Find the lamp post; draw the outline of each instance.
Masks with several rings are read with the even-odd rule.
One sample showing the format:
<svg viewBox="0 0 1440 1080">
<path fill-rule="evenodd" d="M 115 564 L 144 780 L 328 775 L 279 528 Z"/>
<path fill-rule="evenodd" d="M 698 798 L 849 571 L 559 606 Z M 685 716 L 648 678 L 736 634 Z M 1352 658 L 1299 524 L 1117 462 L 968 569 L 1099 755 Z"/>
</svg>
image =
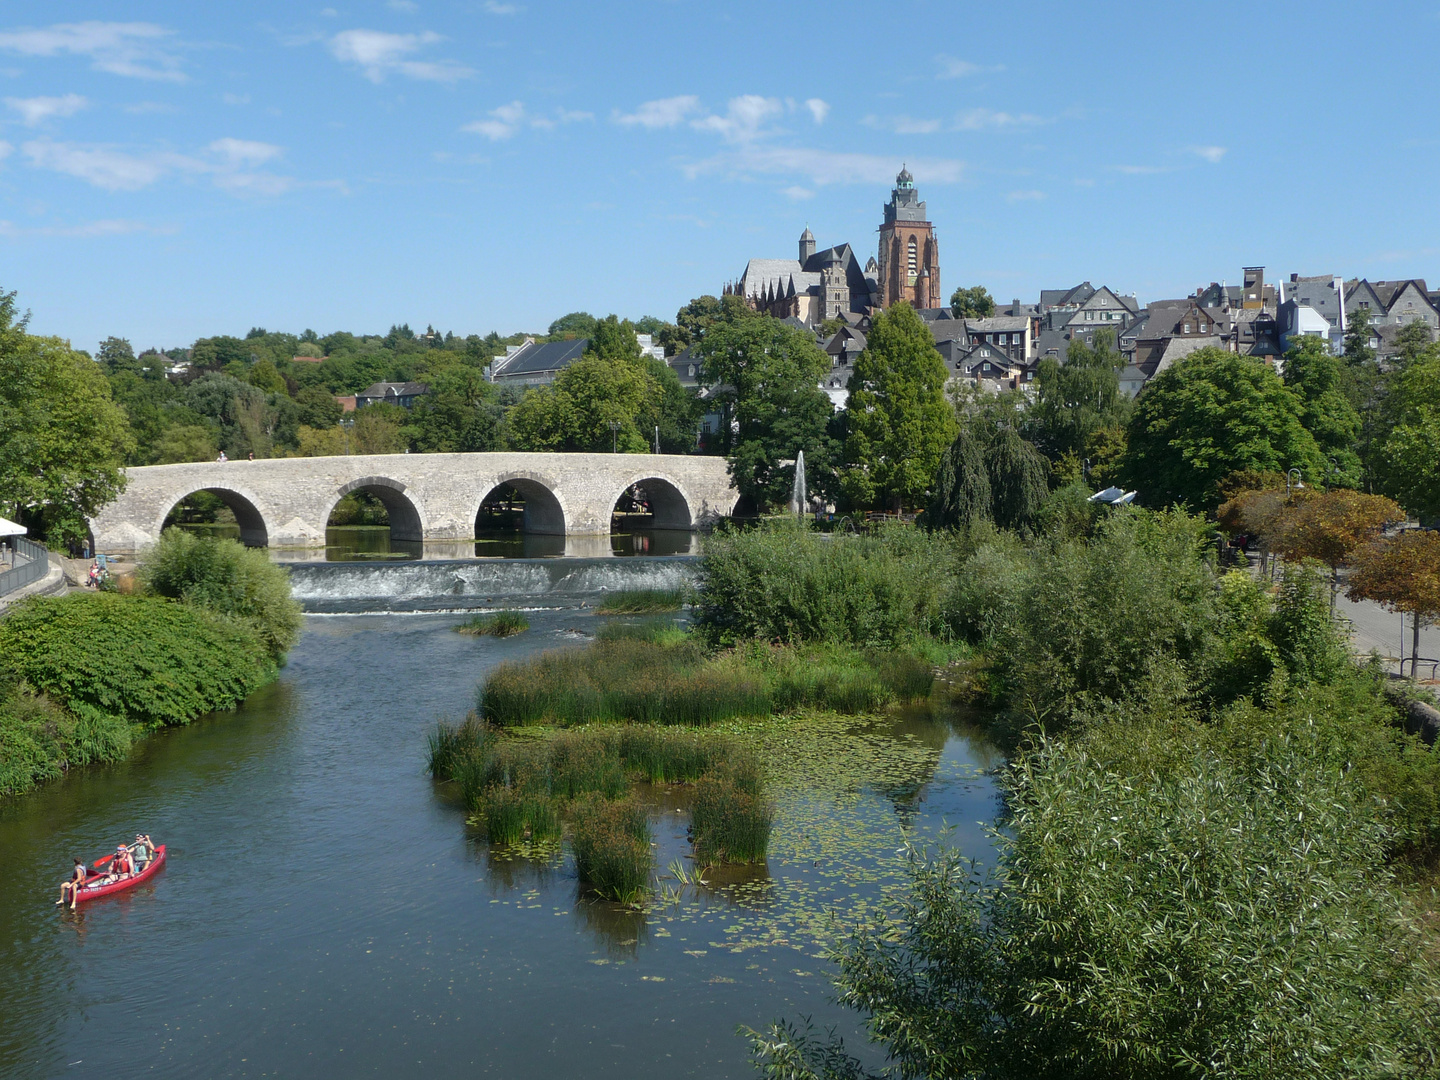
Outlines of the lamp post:
<svg viewBox="0 0 1440 1080">
<path fill-rule="evenodd" d="M 608 425 L 612 433 L 612 453 L 618 453 L 618 431 L 621 425 L 618 421 L 611 420 Z"/>
<path fill-rule="evenodd" d="M 1286 488 L 1287 498 L 1291 494 L 1292 490 L 1300 490 L 1305 487 L 1301 479 L 1301 470 L 1297 467 L 1292 467 L 1286 471 Z"/>
<path fill-rule="evenodd" d="M 346 456 L 350 456 L 350 431 L 354 424 L 354 419 L 342 419 L 340 425 L 343 429 L 345 433 L 345 452 Z"/>
</svg>

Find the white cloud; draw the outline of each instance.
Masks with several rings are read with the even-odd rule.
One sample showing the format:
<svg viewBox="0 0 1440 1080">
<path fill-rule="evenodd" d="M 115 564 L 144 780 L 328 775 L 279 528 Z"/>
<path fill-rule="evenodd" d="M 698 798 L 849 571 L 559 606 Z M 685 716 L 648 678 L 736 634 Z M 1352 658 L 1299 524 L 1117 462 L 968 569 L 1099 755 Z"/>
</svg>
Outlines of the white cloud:
<svg viewBox="0 0 1440 1080">
<path fill-rule="evenodd" d="M 941 79 L 954 79 L 979 74 L 1004 71 L 1004 65 L 986 66 L 944 55 L 940 55 L 936 59 L 940 69 L 937 77 Z"/>
<path fill-rule="evenodd" d="M 72 93 L 57 97 L 42 96 L 30 98 L 5 97 L 4 102 L 7 107 L 21 114 L 22 122 L 27 126 L 33 127 L 52 117 L 69 117 L 88 106 L 89 102 L 85 97 Z"/>
<path fill-rule="evenodd" d="M 1171 171 L 1168 167 L 1158 166 L 1119 165 L 1114 167 L 1116 171 L 1126 175 L 1151 175 L 1162 174 Z"/>
<path fill-rule="evenodd" d="M 408 13 L 416 13 L 419 9 L 418 4 L 410 0 L 387 0 L 387 7 L 393 10 Z"/>
<path fill-rule="evenodd" d="M 813 197 L 813 191 L 798 185 L 794 185 L 784 189 L 782 193 L 794 200 L 798 201 L 808 199 Z"/>
<path fill-rule="evenodd" d="M 816 98 L 811 98 L 806 100 L 804 104 L 810 111 L 816 124 L 822 124 L 830 111 L 830 105 L 822 99 Z"/>
<path fill-rule="evenodd" d="M 217 188 L 238 195 L 277 195 L 298 185 L 293 178 L 257 171 L 257 167 L 280 156 L 282 149 L 272 144 L 226 137 L 211 142 L 202 154 L 192 155 L 169 152 L 135 154 L 104 145 L 34 140 L 23 143 L 21 149 L 31 166 L 71 176 L 109 191 L 133 191 L 146 188 L 171 175 L 209 178 Z"/>
<path fill-rule="evenodd" d="M 147 101 L 121 106 L 126 113 L 139 115 L 148 114 L 174 113 L 179 111 L 175 106 L 166 103 Z"/>
<path fill-rule="evenodd" d="M 525 118 L 525 110 L 523 104 L 518 100 L 489 111 L 488 115 L 490 119 L 468 123 L 462 126 L 461 130 L 486 136 L 493 141 L 508 139 L 518 130 Z"/>
<path fill-rule="evenodd" d="M 10 155 L 14 149 L 13 145 L 7 141 L 0 140 L 0 161 L 2 161 Z"/>
<path fill-rule="evenodd" d="M 329 41 L 330 52 L 339 61 L 357 65 L 371 82 L 380 83 L 391 73 L 398 73 L 414 79 L 429 81 L 452 82 L 472 76 L 473 70 L 451 60 L 425 61 L 410 59 L 413 53 L 442 40 L 439 35 L 429 31 L 413 34 L 400 34 L 363 29 L 352 29 L 335 34 Z"/>
<path fill-rule="evenodd" d="M 235 106 L 239 106 L 249 104 L 251 100 L 250 94 L 237 94 L 228 92 L 222 95 L 222 99 L 225 104 Z"/>
<path fill-rule="evenodd" d="M 892 126 L 895 133 L 903 135 L 924 134 L 934 133 L 940 130 L 941 124 L 940 120 L 911 118 L 907 116 L 900 116 L 893 119 Z"/>
<path fill-rule="evenodd" d="M 679 125 L 688 117 L 700 109 L 698 97 L 686 95 L 652 101 L 644 103 L 632 114 L 615 114 L 615 122 L 628 126 L 638 126 L 650 129 L 671 128 Z"/>
<path fill-rule="evenodd" d="M 483 5 L 483 10 L 490 14 L 498 16 L 505 16 L 517 14 L 521 9 L 518 5 L 511 3 L 502 3 L 495 0 L 487 0 Z"/>
<path fill-rule="evenodd" d="M 227 137 L 213 141 L 208 148 L 234 167 L 247 166 L 257 166 L 282 154 L 282 147 L 271 144 Z"/>
<path fill-rule="evenodd" d="M 987 129 L 1001 129 L 1017 127 L 1030 127 L 1045 123 L 1041 118 L 1032 114 L 1014 114 L 982 108 L 974 108 L 963 112 L 956 117 L 953 130 L 968 131 L 975 131 Z"/>
<path fill-rule="evenodd" d="M 489 111 L 486 119 L 474 121 L 461 126 L 461 131 L 483 135 L 494 141 L 501 141 L 509 138 L 524 126 L 550 131 L 559 125 L 593 120 L 593 114 L 588 112 L 557 109 L 554 116 L 530 115 L 521 101 L 517 100 Z"/>
<path fill-rule="evenodd" d="M 338 17 L 338 10 L 332 7 L 327 7 L 321 10 L 320 14 L 325 17 Z"/>
<path fill-rule="evenodd" d="M 1040 201 L 1046 199 L 1046 194 L 1038 190 L 1023 190 L 1019 191 L 1012 191 L 1005 196 L 1007 201 L 1011 202 L 1032 201 Z"/>
<path fill-rule="evenodd" d="M 692 128 L 717 132 L 729 142 L 750 142 L 758 136 L 761 126 L 769 119 L 784 113 L 784 106 L 779 100 L 755 95 L 744 95 L 729 100 L 725 116 L 711 115 L 692 121 Z"/>
<path fill-rule="evenodd" d="M 87 21 L 0 33 L 0 49 L 24 55 L 50 57 L 64 54 L 90 57 L 94 69 L 128 77 L 181 82 L 187 77 L 179 69 L 180 59 L 165 47 L 174 32 L 152 23 L 134 22 L 130 23 Z"/>
<path fill-rule="evenodd" d="M 172 233 L 176 231 L 173 226 L 156 227 L 143 222 L 120 219 L 103 219 L 77 225 L 37 226 L 21 227 L 8 220 L 0 220 L 0 236 L 11 237 L 37 236 L 83 238 L 127 235 L 139 233 Z"/>
<path fill-rule="evenodd" d="M 1190 148 L 1190 152 L 1213 164 L 1218 164 L 1223 158 L 1227 152 L 1227 148 L 1218 146 L 1198 146 Z"/>
<path fill-rule="evenodd" d="M 718 173 L 743 176 L 752 173 L 800 175 L 816 185 L 860 183 L 880 184 L 893 182 L 898 169 L 893 157 L 849 152 L 836 152 L 796 147 L 784 147 L 749 144 L 731 152 L 683 167 L 689 178 Z M 952 159 L 924 159 L 908 163 L 910 170 L 919 183 L 951 183 L 959 181 L 964 175 L 965 162 Z"/>
</svg>

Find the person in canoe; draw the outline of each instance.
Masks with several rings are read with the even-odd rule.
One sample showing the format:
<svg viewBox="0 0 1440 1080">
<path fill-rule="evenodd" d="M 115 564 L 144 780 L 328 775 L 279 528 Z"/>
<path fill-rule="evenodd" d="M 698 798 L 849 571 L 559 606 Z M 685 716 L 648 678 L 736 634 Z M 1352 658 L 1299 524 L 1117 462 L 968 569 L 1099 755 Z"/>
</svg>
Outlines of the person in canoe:
<svg viewBox="0 0 1440 1080">
<path fill-rule="evenodd" d="M 135 869 L 134 862 L 129 848 L 122 843 L 117 845 L 117 849 L 111 860 L 109 870 L 105 880 L 106 884 L 131 876 Z"/>
<path fill-rule="evenodd" d="M 84 861 L 77 857 L 74 861 L 71 877 L 62 883 L 60 899 L 56 901 L 57 905 L 65 905 L 68 899 L 72 911 L 76 909 L 78 902 L 78 890 L 86 882 L 88 873 Z"/>
<path fill-rule="evenodd" d="M 136 834 L 135 842 L 131 845 L 129 849 L 134 860 L 136 872 L 142 872 L 154 857 L 156 849 L 148 834 Z"/>
</svg>

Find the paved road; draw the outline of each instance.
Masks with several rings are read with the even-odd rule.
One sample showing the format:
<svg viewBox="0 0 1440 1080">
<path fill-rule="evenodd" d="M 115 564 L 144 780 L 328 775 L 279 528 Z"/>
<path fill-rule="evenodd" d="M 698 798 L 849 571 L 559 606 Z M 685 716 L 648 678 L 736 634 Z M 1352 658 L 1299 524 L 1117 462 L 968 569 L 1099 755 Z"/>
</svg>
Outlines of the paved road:
<svg viewBox="0 0 1440 1080">
<path fill-rule="evenodd" d="M 1372 601 L 1354 602 L 1346 599 L 1343 593 L 1337 598 L 1336 613 L 1350 620 L 1354 645 L 1358 653 L 1367 654 L 1373 649 L 1383 657 L 1399 657 L 1402 639 L 1401 616 L 1390 612 Z M 1440 626 L 1422 627 L 1420 638 L 1419 656 L 1440 660 Z M 1405 617 L 1403 635 L 1404 655 L 1410 655 L 1412 628 L 1411 620 Z M 1428 676 L 1428 667 L 1422 663 L 1420 673 L 1422 678 Z M 1391 670 L 1399 670 L 1395 664 L 1390 664 Z"/>
</svg>

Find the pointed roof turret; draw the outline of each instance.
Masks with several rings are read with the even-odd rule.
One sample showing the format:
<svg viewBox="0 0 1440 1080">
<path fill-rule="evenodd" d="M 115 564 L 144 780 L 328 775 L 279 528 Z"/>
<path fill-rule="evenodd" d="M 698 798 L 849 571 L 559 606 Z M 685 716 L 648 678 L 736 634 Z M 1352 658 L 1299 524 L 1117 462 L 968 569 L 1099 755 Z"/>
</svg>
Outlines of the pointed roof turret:
<svg viewBox="0 0 1440 1080">
<path fill-rule="evenodd" d="M 896 185 L 900 188 L 912 188 L 914 185 L 914 178 L 904 163 L 902 163 L 902 169 L 896 179 Z"/>
</svg>

